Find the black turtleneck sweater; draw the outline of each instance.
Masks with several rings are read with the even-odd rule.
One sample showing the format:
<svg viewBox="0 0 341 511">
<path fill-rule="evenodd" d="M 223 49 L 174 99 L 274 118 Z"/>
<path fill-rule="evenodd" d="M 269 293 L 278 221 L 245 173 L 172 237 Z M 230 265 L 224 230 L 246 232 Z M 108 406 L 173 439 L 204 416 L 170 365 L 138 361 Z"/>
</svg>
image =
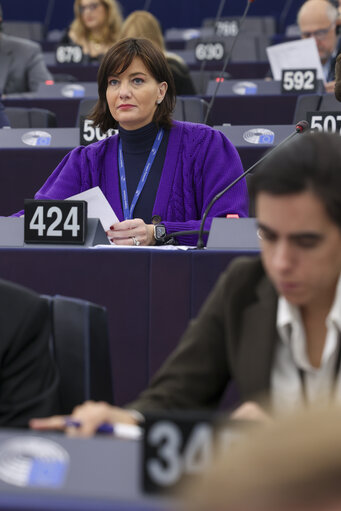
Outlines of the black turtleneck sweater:
<svg viewBox="0 0 341 511">
<path fill-rule="evenodd" d="M 119 126 L 119 135 L 121 139 L 125 169 L 129 206 L 130 206 L 138 185 L 141 176 L 147 161 L 158 131 L 154 122 L 136 130 L 126 130 Z M 152 212 L 162 172 L 168 143 L 169 130 L 164 129 L 164 135 L 143 189 L 136 204 L 133 214 L 133 218 L 142 218 L 146 224 L 152 223 Z"/>
</svg>

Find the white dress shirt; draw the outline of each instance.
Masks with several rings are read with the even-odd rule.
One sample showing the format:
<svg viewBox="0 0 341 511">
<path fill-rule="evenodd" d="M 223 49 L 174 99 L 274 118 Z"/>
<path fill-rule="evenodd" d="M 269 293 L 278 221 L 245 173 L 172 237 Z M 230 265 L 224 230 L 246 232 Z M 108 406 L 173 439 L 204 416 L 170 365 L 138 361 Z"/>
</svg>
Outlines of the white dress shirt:
<svg viewBox="0 0 341 511">
<path fill-rule="evenodd" d="M 272 403 L 275 413 L 285 412 L 305 404 L 305 402 L 311 403 L 331 398 L 331 396 L 341 402 L 341 376 L 339 371 L 335 381 L 335 371 L 339 350 L 339 339 L 341 331 L 341 276 L 340 276 L 333 304 L 326 320 L 327 334 L 319 368 L 314 368 L 309 361 L 306 348 L 306 338 L 303 324 L 299 308 L 290 304 L 283 296 L 279 297 L 277 313 L 277 328 L 280 339 L 276 347 L 273 368 L 271 374 L 270 390 Z M 300 369 L 304 371 L 304 383 L 306 399 L 304 395 L 303 383 L 300 374 Z"/>
</svg>

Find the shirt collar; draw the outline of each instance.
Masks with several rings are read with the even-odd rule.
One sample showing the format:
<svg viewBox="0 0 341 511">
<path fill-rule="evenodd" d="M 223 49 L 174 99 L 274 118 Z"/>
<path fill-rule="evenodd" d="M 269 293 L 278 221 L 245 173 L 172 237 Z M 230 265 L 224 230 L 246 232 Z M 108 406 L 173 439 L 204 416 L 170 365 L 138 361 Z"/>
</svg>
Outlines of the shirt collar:
<svg viewBox="0 0 341 511">
<path fill-rule="evenodd" d="M 327 327 L 328 327 L 332 324 L 334 324 L 340 333 L 341 331 L 341 274 L 340 276 L 337 284 L 336 291 L 334 301 L 326 320 Z"/>
</svg>

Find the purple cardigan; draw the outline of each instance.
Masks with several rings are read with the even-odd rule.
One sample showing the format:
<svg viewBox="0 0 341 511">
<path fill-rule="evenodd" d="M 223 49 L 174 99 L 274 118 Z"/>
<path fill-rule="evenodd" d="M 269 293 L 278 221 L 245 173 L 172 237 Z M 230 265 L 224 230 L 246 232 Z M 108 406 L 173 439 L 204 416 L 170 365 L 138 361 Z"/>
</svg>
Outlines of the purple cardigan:
<svg viewBox="0 0 341 511">
<path fill-rule="evenodd" d="M 242 165 L 236 149 L 222 133 L 205 125 L 174 121 L 171 130 L 162 174 L 153 209 L 153 215 L 160 215 L 168 233 L 198 229 L 205 209 L 214 196 L 242 173 Z M 47 199 L 63 199 L 96 186 L 100 187 L 120 221 L 124 220 L 121 202 L 117 157 L 118 151 L 118 134 L 85 147 L 79 146 L 66 155 L 35 196 L 36 200 Z M 237 213 L 241 218 L 248 215 L 248 199 L 246 183 L 244 178 L 213 205 L 205 224 L 207 230 L 213 217 Z M 198 236 L 188 235 L 177 238 L 180 244 L 195 245 Z"/>
</svg>

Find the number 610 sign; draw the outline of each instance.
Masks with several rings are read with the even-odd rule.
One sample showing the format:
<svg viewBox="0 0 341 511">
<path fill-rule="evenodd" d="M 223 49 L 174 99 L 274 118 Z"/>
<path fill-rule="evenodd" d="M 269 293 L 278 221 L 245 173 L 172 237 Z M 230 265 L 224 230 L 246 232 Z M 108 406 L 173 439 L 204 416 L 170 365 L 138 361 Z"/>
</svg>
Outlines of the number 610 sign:
<svg viewBox="0 0 341 511">
<path fill-rule="evenodd" d="M 24 209 L 24 220 L 25 230 L 24 239 L 25 243 L 71 244 L 84 244 L 86 238 L 87 216 L 87 201 L 37 200 L 26 199 Z"/>
</svg>

